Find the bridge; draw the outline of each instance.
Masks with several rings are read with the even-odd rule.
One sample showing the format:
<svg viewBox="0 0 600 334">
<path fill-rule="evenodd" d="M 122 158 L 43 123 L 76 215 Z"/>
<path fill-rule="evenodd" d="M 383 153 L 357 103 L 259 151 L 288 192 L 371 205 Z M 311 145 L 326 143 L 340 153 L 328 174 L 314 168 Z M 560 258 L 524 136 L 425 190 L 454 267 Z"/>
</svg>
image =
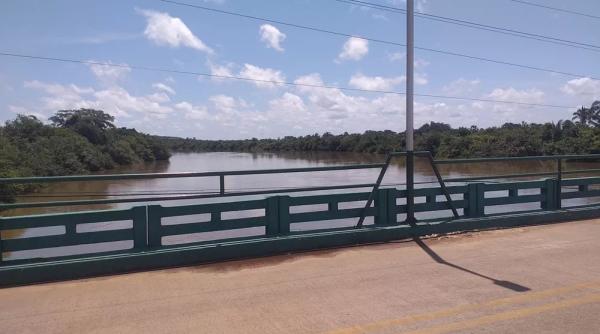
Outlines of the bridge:
<svg viewBox="0 0 600 334">
<path fill-rule="evenodd" d="M 509 158 L 434 160 L 427 151 L 414 154 L 429 160 L 437 181 L 423 183 L 413 190 L 381 184 L 392 157 L 405 157 L 403 152 L 390 154 L 384 163 L 284 169 L 161 174 L 127 174 L 0 179 L 0 185 L 81 181 L 149 180 L 159 178 L 215 178 L 220 185 L 218 192 L 190 195 L 37 202 L 2 203 L 0 209 L 62 207 L 115 203 L 132 205 L 123 209 L 0 217 L 2 261 L 0 267 L 0 285 L 6 287 L 135 272 L 134 274 L 0 290 L 2 326 L 18 333 L 23 321 L 43 331 L 91 330 L 89 319 L 100 319 L 102 326 L 116 331 L 141 330 L 208 328 L 210 332 L 271 333 L 291 332 L 380 333 L 420 330 L 425 333 L 444 333 L 449 328 L 466 331 L 483 326 L 501 331 L 507 320 L 525 332 L 532 323 L 555 331 L 566 322 L 590 315 L 579 328 L 584 332 L 599 325 L 595 315 L 599 309 L 598 248 L 600 205 L 593 201 L 600 196 L 598 169 L 564 170 L 563 161 L 598 159 L 600 155 L 575 155 Z M 376 183 L 227 192 L 226 180 L 232 176 L 339 171 L 340 170 L 380 169 Z M 538 160 L 555 162 L 556 170 L 545 172 L 454 178 L 440 176 L 438 165 L 490 162 Z M 40 229 L 47 234 L 9 233 L 25 229 Z M 202 202 L 190 205 L 176 204 L 183 199 Z M 520 228 L 473 233 L 463 233 L 508 227 Z M 117 242 L 118 248 L 94 247 Z M 415 215 L 417 222 L 406 222 L 408 216 Z M 144 273 L 149 269 L 178 268 Z M 78 316 L 65 321 L 73 311 Z M 557 315 L 549 320 L 547 314 Z"/>
</svg>

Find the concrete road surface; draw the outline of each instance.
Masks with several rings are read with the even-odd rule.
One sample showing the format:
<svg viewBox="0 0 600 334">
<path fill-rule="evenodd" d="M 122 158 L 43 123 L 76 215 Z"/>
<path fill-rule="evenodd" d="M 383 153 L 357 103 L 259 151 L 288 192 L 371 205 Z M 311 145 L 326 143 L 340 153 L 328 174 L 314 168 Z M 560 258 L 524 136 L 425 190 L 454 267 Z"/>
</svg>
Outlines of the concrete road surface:
<svg viewBox="0 0 600 334">
<path fill-rule="evenodd" d="M 0 333 L 339 333 L 600 333 L 600 220 L 467 234 L 440 238 L 341 249 L 218 264 L 23 287 L 0 289 Z"/>
</svg>

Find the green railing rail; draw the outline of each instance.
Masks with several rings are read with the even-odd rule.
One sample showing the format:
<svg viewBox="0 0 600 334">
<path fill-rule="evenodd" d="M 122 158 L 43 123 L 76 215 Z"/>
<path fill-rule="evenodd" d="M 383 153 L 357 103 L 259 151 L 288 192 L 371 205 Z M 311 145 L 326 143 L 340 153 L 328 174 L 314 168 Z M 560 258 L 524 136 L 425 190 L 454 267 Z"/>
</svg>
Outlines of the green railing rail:
<svg viewBox="0 0 600 334">
<path fill-rule="evenodd" d="M 355 184 L 312 187 L 296 187 L 251 191 L 226 192 L 225 177 L 230 176 L 277 174 L 292 173 L 320 172 L 333 171 L 367 169 L 374 169 L 383 168 L 386 164 L 349 164 L 332 166 L 277 169 L 246 170 L 203 172 L 163 173 L 120 174 L 98 175 L 53 176 L 47 177 L 32 177 L 0 178 L 0 185 L 5 184 L 57 183 L 62 182 L 101 181 L 130 180 L 144 180 L 174 178 L 194 178 L 219 177 L 219 191 L 192 195 L 148 196 L 133 198 L 86 200 L 53 201 L 22 203 L 0 203 L 0 211 L 9 209 L 51 207 L 108 204 L 145 202 L 170 201 L 213 198 L 217 197 L 232 197 L 268 194 L 334 190 L 371 187 L 375 184 Z"/>
<path fill-rule="evenodd" d="M 418 152 L 415 156 L 429 159 L 441 185 L 416 188 L 411 195 L 404 189 L 380 188 L 382 178 L 392 158 L 404 154 L 392 153 L 383 164 L 353 165 L 349 168 L 382 168 L 375 184 L 348 185 L 362 188 L 373 187 L 372 191 L 324 194 L 291 194 L 278 195 L 273 190 L 267 198 L 186 205 L 141 205 L 125 209 L 10 217 L 0 217 L 0 285 L 64 278 L 236 258 L 257 255 L 265 255 L 294 250 L 328 247 L 356 243 L 392 240 L 402 237 L 484 227 L 516 225 L 558 219 L 554 214 L 569 218 L 600 216 L 595 202 L 578 203 L 576 209 L 587 210 L 576 213 L 561 210 L 563 200 L 600 198 L 600 177 L 562 178 L 562 174 L 570 172 L 559 169 L 553 178 L 488 183 L 484 182 L 468 182 L 446 186 L 437 168 L 440 161 L 433 160 L 428 152 Z M 290 170 L 270 170 L 266 171 L 240 171 L 212 173 L 159 174 L 159 177 L 187 177 L 191 174 L 206 176 L 265 174 Z M 538 216 L 516 217 L 508 222 L 507 214 L 498 214 L 496 209 L 515 204 L 528 206 L 519 208 L 523 214 L 549 215 L 546 220 Z M 403 218 L 409 211 L 407 197 L 412 195 L 416 201 L 412 208 L 419 218 L 419 224 L 409 227 L 403 224 Z M 544 160 L 597 159 L 600 155 L 540 157 Z M 84 178 L 127 179 L 124 175 L 64 177 L 72 181 Z M 80 254 L 66 255 L 52 250 L 83 246 Z M 46 178 L 21 178 L 16 180 L 2 179 L 1 183 L 40 182 Z M 309 168 L 311 171 L 342 170 L 349 166 Z M 523 159 L 508 158 L 500 159 L 474 159 L 478 162 L 492 162 Z M 14 233 L 30 229 L 50 229 L 45 233 Z M 151 178 L 150 174 L 133 174 L 140 178 Z M 528 178 L 534 174 L 547 177 L 548 173 L 527 173 Z M 292 172 L 302 172 L 308 169 L 294 168 Z M 355 223 L 356 218 L 362 221 L 358 229 Z M 327 187 L 307 187 L 310 191 Z M 505 212 L 513 215 L 516 210 L 510 209 Z M 217 193 L 212 197 L 229 195 Z M 467 163 L 465 158 L 456 163 Z M 116 243 L 118 247 L 106 247 Z M 452 163 L 446 160 L 442 164 Z"/>
</svg>

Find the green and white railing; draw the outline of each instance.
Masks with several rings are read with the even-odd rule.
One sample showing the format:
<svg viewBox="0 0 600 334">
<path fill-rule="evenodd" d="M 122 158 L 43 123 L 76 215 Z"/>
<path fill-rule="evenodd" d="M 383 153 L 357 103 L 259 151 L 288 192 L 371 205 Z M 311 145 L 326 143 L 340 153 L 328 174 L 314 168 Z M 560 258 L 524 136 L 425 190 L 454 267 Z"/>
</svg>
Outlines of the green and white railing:
<svg viewBox="0 0 600 334">
<path fill-rule="evenodd" d="M 600 216 L 594 200 L 578 208 L 562 209 L 562 200 L 600 198 L 600 177 L 564 178 L 565 175 L 599 173 L 599 169 L 563 170 L 564 160 L 600 159 L 600 155 L 442 160 L 433 160 L 428 152 L 417 152 L 415 156 L 428 158 L 440 185 L 416 188 L 412 194 L 403 189 L 381 187 L 381 181 L 393 157 L 401 157 L 404 153 L 392 153 L 383 164 L 199 173 L 138 174 L 18 178 L 0 180 L 0 184 L 100 181 L 209 177 L 218 178 L 221 189 L 217 192 L 195 195 L 0 204 L 0 209 L 30 208 L 122 203 L 132 203 L 132 207 L 124 210 L 103 210 L 88 212 L 71 212 L 0 218 L 0 285 L 16 284 L 221 260 L 359 243 L 385 241 L 415 235 L 500 226 L 507 226 Z M 225 183 L 227 176 L 348 170 L 381 169 L 376 183 L 252 191 L 226 192 Z M 437 166 L 444 164 L 488 163 L 524 160 L 556 160 L 556 170 L 552 172 L 497 175 L 442 179 Z M 495 212 L 494 207 L 517 204 L 532 206 L 517 216 L 514 208 L 501 215 Z M 223 202 L 177 205 L 177 200 L 202 199 L 224 197 Z M 412 209 L 420 221 L 412 226 L 403 224 L 403 218 Z M 19 234 L 10 232 L 45 228 L 51 231 L 45 235 L 31 233 Z M 77 255 L 52 250 L 82 246 Z M 519 181 L 485 182 L 492 180 L 523 177 L 540 179 Z M 261 199 L 234 199 L 246 195 L 268 195 Z M 407 196 L 415 197 L 414 207 L 407 207 Z M 331 190 L 337 193 L 309 194 L 305 192 Z M 111 244 L 119 244 L 116 248 L 106 247 Z M 166 206 L 166 201 L 175 201 Z M 26 255 L 14 257 L 18 253 Z"/>
</svg>

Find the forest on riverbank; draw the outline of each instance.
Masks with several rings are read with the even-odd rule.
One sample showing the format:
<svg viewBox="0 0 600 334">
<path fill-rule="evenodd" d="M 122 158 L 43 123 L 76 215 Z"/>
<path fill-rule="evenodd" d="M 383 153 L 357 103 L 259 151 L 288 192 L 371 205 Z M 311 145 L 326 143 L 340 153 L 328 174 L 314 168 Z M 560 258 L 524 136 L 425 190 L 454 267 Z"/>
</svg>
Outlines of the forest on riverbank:
<svg viewBox="0 0 600 334">
<path fill-rule="evenodd" d="M 600 101 L 596 101 L 588 108 L 583 106 L 573 114 L 572 120 L 549 122 L 543 124 L 529 123 L 506 123 L 502 126 L 486 128 L 468 127 L 453 128 L 448 124 L 432 122 L 422 126 L 415 131 L 415 149 L 430 151 L 436 158 L 458 158 L 475 157 L 524 156 L 540 155 L 600 153 Z M 264 151 L 278 152 L 293 151 L 324 151 L 382 153 L 403 150 L 405 143 L 404 133 L 388 131 L 367 131 L 363 133 L 345 133 L 337 135 L 329 133 L 273 139 L 219 140 L 203 140 L 192 138 L 158 137 L 172 151 L 186 152 L 227 151 L 259 152 Z"/>
<path fill-rule="evenodd" d="M 170 153 L 166 146 L 155 137 L 137 132 L 136 129 L 116 128 L 113 123 L 115 118 L 101 111 L 89 109 L 59 111 L 50 118 L 51 124 L 45 124 L 33 116 L 18 115 L 14 120 L 7 121 L 4 126 L 0 126 L 0 178 L 27 176 L 48 176 L 82 174 L 110 169 L 120 165 L 127 165 L 138 162 L 146 162 L 169 159 Z M 0 201 L 13 201 L 16 194 L 35 190 L 40 185 L 0 185 Z"/>
</svg>

